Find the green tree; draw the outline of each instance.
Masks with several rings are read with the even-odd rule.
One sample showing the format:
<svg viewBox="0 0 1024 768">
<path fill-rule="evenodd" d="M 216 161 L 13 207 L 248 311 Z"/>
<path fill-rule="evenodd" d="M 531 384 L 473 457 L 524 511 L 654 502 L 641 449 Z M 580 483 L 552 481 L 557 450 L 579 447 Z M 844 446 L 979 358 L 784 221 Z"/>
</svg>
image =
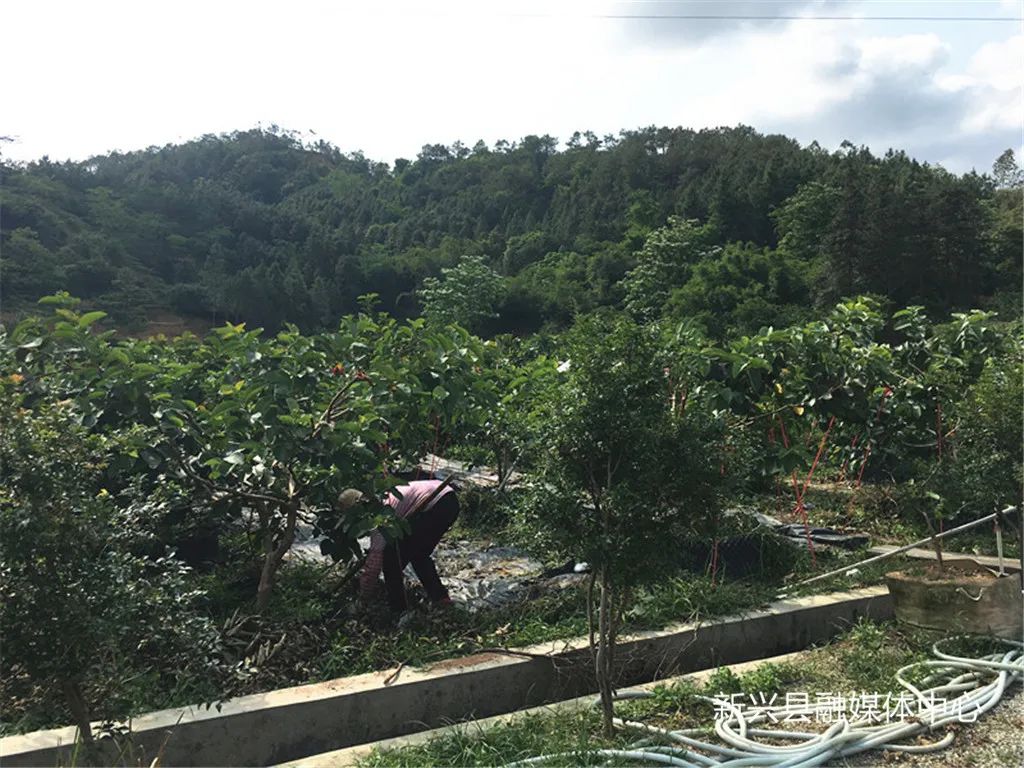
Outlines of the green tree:
<svg viewBox="0 0 1024 768">
<path fill-rule="evenodd" d="M 269 338 L 230 324 L 212 334 L 189 363 L 203 373 L 193 392 L 173 392 L 159 410 L 166 439 L 159 447 L 163 462 L 210 501 L 227 502 L 237 515 L 244 506 L 254 511 L 262 550 L 261 576 L 257 590 L 257 609 L 266 609 L 280 567 L 293 542 L 299 518 L 311 519 L 324 539 L 320 549 L 340 561 L 358 557 L 357 538 L 384 522 L 381 504 L 339 508 L 337 495 L 346 487 L 360 488 L 369 499 L 379 500 L 396 482 L 392 471 L 419 461 L 442 432 L 477 428 L 480 410 L 477 366 L 480 344 L 459 328 L 426 325 L 422 320 L 404 324 L 383 316 L 345 317 L 336 333 L 305 337 L 292 326 Z"/>
<path fill-rule="evenodd" d="M 545 404 L 534 415 L 538 444 L 543 447 L 528 524 L 559 553 L 590 563 L 593 573 L 588 599 L 591 645 L 601 697 L 606 734 L 611 734 L 616 637 L 632 589 L 675 563 L 674 543 L 718 508 L 721 432 L 695 400 L 686 407 L 672 394 L 672 363 L 664 353 L 659 330 L 626 320 L 599 317 L 581 320 L 565 339 L 564 352 L 567 358 L 558 381 L 544 391 Z"/>
<path fill-rule="evenodd" d="M 1020 190 L 1024 185 L 1024 172 L 1018 164 L 1013 149 L 1007 148 L 996 160 L 993 165 L 993 177 L 997 188 L 1007 190 Z"/>
<path fill-rule="evenodd" d="M 827 255 L 821 234 L 831 226 L 839 201 L 839 192 L 835 187 L 816 181 L 804 185 L 771 215 L 776 224 L 779 241 L 779 251 L 794 259 L 812 276 L 820 274 L 825 270 Z"/>
<path fill-rule="evenodd" d="M 712 336 L 720 338 L 727 334 L 752 333 L 766 326 L 783 327 L 792 324 L 804 314 L 808 299 L 808 287 L 804 271 L 795 260 L 777 251 L 732 243 L 709 255 L 693 267 L 692 275 L 685 285 L 673 292 L 666 305 L 667 314 L 676 319 L 693 318 L 701 322 Z"/>
<path fill-rule="evenodd" d="M 623 279 L 626 309 L 635 317 L 642 320 L 650 320 L 659 317 L 672 290 L 681 286 L 689 279 L 693 266 L 711 253 L 715 233 L 713 225 L 671 216 L 667 225 L 652 232 L 636 256 L 637 264 Z"/>
<path fill-rule="evenodd" d="M 973 515 L 979 515 L 1011 505 L 1019 507 L 1024 497 L 1024 450 L 1021 439 L 1022 404 L 1024 400 L 1024 366 L 1022 362 L 1022 346 L 1018 338 L 1006 353 L 988 358 L 978 378 L 966 391 L 961 399 L 950 406 L 948 416 L 956 419 L 957 427 L 943 444 L 945 465 L 944 470 L 936 475 L 937 486 L 944 505 L 953 513 L 964 509 Z"/>
<path fill-rule="evenodd" d="M 74 401 L 83 425 L 104 435 L 137 423 L 154 431 L 145 439 L 124 447 L 118 459 L 126 471 L 147 479 L 153 489 L 178 481 L 185 490 L 186 502 L 209 509 L 216 529 L 246 514 L 252 516 L 260 548 L 260 577 L 256 597 L 258 609 L 267 607 L 278 572 L 292 544 L 300 517 L 310 520 L 325 540 L 321 550 L 339 560 L 355 560 L 359 554 L 358 538 L 381 523 L 382 506 L 362 505 L 347 511 L 337 508 L 337 495 L 347 487 L 360 488 L 371 499 L 380 499 L 396 482 L 393 471 L 415 463 L 442 438 L 449 440 L 480 428 L 492 391 L 481 383 L 482 343 L 457 326 L 431 325 L 422 320 L 401 323 L 384 315 L 345 316 L 335 332 L 304 336 L 291 326 L 273 336 L 228 324 L 201 340 L 187 336 L 174 340 L 116 340 L 108 333 L 93 334 L 90 329 L 105 313 L 76 313 L 76 300 L 63 294 L 45 300 L 56 309 L 50 319 L 28 318 L 0 342 L 7 369 L 26 380 L 26 396 L 45 402 Z"/>
<path fill-rule="evenodd" d="M 143 556 L 155 538 L 150 526 L 161 514 L 160 505 L 129 486 L 117 492 L 117 479 L 109 475 L 113 457 L 126 448 L 118 441 L 86 433 L 72 402 L 42 403 L 28 409 L 20 374 L 10 374 L 0 381 L 0 597 L 0 621 L 4 625 L 4 676 L 19 667 L 38 686 L 57 686 L 86 746 L 93 745 L 92 719 L 114 719 L 127 714 L 121 694 L 125 681 L 157 669 L 175 668 L 179 675 L 207 675 L 218 666 L 219 648 L 216 630 L 197 610 L 198 592 L 189 584 L 187 567 L 165 552 L 153 558 Z"/>
<path fill-rule="evenodd" d="M 36 232 L 27 228 L 13 230 L 3 244 L 4 252 L 3 270 L 0 274 L 3 281 L 1 287 L 4 292 L 17 296 L 37 296 L 49 294 L 59 289 L 64 281 L 64 275 L 60 260 L 41 243 Z"/>
<path fill-rule="evenodd" d="M 417 159 L 388 165 L 274 128 L 206 136 L 180 145 L 100 156 L 81 162 L 2 163 L 0 244 L 8 257 L 0 274 L 6 314 L 26 312 L 40 293 L 66 289 L 108 309 L 122 326 L 169 312 L 191 315 L 205 322 L 245 322 L 277 332 L 288 321 L 307 331 L 331 327 L 334 317 L 357 311 L 359 295 L 376 291 L 384 308 L 402 318 L 417 314 L 416 289 L 468 252 L 513 277 L 557 250 L 609 262 L 597 272 L 610 283 L 591 291 L 600 304 L 620 305 L 623 286 L 613 287 L 633 255 L 669 217 L 715 223 L 711 244 L 744 243 L 776 248 L 809 265 L 816 306 L 823 309 L 852 294 L 870 292 L 940 312 L 973 306 L 1001 292 L 999 301 L 1011 308 L 1015 298 L 1000 287 L 1020 285 L 1012 266 L 1021 260 L 1011 162 L 996 180 L 971 174 L 957 176 L 891 151 L 881 158 L 848 144 L 835 153 L 743 127 L 696 130 L 651 127 L 602 138 L 584 131 L 561 152 L 552 136 L 497 142 L 492 151 L 468 151 L 464 145 L 427 145 Z M 488 330 L 527 330 L 564 323 L 566 311 L 519 285 Z M 635 277 L 641 285 L 631 298 L 638 311 L 657 316 L 664 295 L 644 300 L 648 288 L 673 290 L 688 280 L 689 256 L 663 270 L 644 262 Z"/>
<path fill-rule="evenodd" d="M 476 333 L 482 332 L 485 322 L 497 316 L 497 309 L 505 290 L 504 279 L 488 265 L 482 256 L 464 256 L 455 266 L 441 269 L 442 278 L 426 277 L 418 293 L 423 306 L 423 315 L 433 321 L 443 323 L 457 323 Z"/>
<path fill-rule="evenodd" d="M 988 233 L 990 256 L 986 278 L 983 288 L 985 295 L 995 295 L 1000 312 L 1008 317 L 1020 316 L 1022 283 L 1024 279 L 1024 197 L 1021 186 L 1024 175 L 1017 166 L 1012 150 L 1007 150 L 1000 158 L 995 169 L 996 192 L 989 204 L 991 212 L 991 227 Z"/>
</svg>

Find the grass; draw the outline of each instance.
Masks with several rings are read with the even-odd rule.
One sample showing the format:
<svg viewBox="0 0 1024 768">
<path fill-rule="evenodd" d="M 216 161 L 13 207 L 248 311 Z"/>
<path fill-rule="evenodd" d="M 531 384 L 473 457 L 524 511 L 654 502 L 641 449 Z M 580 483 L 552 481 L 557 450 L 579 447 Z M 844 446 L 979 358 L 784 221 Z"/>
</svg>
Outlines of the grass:
<svg viewBox="0 0 1024 768">
<path fill-rule="evenodd" d="M 138 712 L 203 702 L 404 665 L 417 666 L 495 646 L 513 648 L 583 636 L 587 630 L 583 590 L 567 589 L 498 610 L 470 614 L 458 608 L 440 613 L 426 610 L 421 595 L 411 595 L 421 609 L 410 624 L 400 629 L 385 615 L 357 610 L 348 591 L 339 589 L 340 570 L 295 561 L 283 569 L 265 617 L 248 617 L 258 574 L 240 567 L 248 545 L 241 538 L 223 543 L 232 556 L 230 564 L 195 578 L 207 592 L 205 611 L 221 625 L 228 626 L 237 612 L 242 625 L 225 642 L 224 656 L 231 665 L 275 650 L 245 675 L 228 680 L 183 678 L 174 670 L 150 670 L 115 687 L 127 711 Z M 781 592 L 796 596 L 881 583 L 885 573 L 908 564 L 905 558 L 892 558 L 864 568 L 853 578 L 844 575 L 796 589 L 787 586 L 811 575 L 862 559 L 867 553 L 821 552 L 816 571 L 805 554 L 784 547 L 777 551 L 768 546 L 762 555 L 763 572 L 744 580 L 678 570 L 636 591 L 623 630 L 659 629 L 676 622 L 706 621 L 763 608 Z M 14 674 L 0 675 L 0 733 L 21 732 L 70 723 L 62 698 L 47 686 L 36 685 Z M 897 532 L 901 543 L 920 533 L 876 521 L 887 510 L 881 491 L 866 487 L 851 505 L 849 489 L 823 485 L 808 490 L 813 523 L 837 525 L 872 519 L 874 527 Z M 507 517 L 501 503 L 482 495 L 454 535 L 477 537 L 481 535 L 499 536 Z M 760 508 L 770 510 L 775 496 L 751 500 Z M 110 685 L 96 693 L 108 698 Z M 959 549 L 959 538 L 948 546 Z"/>
<path fill-rule="evenodd" d="M 330 646 L 318 660 L 320 680 L 405 664 L 414 666 L 470 653 L 485 647 L 519 647 L 582 636 L 586 631 L 586 611 L 583 590 L 569 589 L 498 610 L 470 614 L 458 608 L 443 612 L 421 611 L 407 627 L 385 632 L 369 632 L 363 620 L 354 619 L 333 637 Z M 768 606 L 782 590 L 793 595 L 819 594 L 882 582 L 885 573 L 909 563 L 905 558 L 895 557 L 865 568 L 854 579 L 842 575 L 798 589 L 788 589 L 785 584 L 857 559 L 862 553 L 840 555 L 834 552 L 820 554 L 818 569 L 813 571 L 808 557 L 799 555 L 794 573 L 785 579 L 779 574 L 732 580 L 680 571 L 638 590 L 624 620 L 623 632 L 661 629 L 673 623 L 709 621 L 727 616 L 747 613 Z"/>
<path fill-rule="evenodd" d="M 621 747 L 635 740 L 634 736 L 622 734 L 613 739 L 605 739 L 600 732 L 600 718 L 595 710 L 581 709 L 576 711 L 526 714 L 514 719 L 510 724 L 483 731 L 472 725 L 463 726 L 442 737 L 423 745 L 373 753 L 359 762 L 360 766 L 386 766 L 418 768 L 424 766 L 501 765 L 541 754 L 554 753 L 572 753 L 570 757 L 553 765 L 599 765 L 605 761 L 592 753 L 597 749 Z"/>
<path fill-rule="evenodd" d="M 519 647 L 580 636 L 586 633 L 586 608 L 582 590 L 569 589 L 506 608 L 472 614 L 457 608 L 443 612 L 425 612 L 417 614 L 412 624 L 399 630 L 367 636 L 361 625 L 352 624 L 350 634 L 336 634 L 330 648 L 320 660 L 320 676 L 324 679 L 394 666 L 400 663 L 415 665 L 473 652 L 486 647 Z M 717 617 L 758 608 L 770 601 L 774 595 L 772 587 L 753 581 L 711 583 L 709 577 L 680 575 L 638 592 L 636 603 L 626 618 L 624 630 L 659 629 L 673 622 Z"/>
<path fill-rule="evenodd" d="M 740 675 L 727 668 L 717 670 L 701 685 L 686 677 L 654 688 L 652 698 L 620 703 L 616 708 L 617 716 L 669 729 L 706 728 L 710 734 L 714 713 L 713 706 L 697 697 L 736 693 L 747 694 L 760 700 L 789 691 L 813 693 L 859 691 L 884 693 L 894 690 L 896 669 L 926 657 L 934 636 L 921 632 L 909 632 L 893 624 L 878 624 L 862 621 L 833 643 L 803 654 L 798 661 L 782 663 L 766 662 Z M 408 747 L 376 750 L 358 762 L 363 768 L 434 765 L 457 766 L 499 765 L 542 754 L 574 752 L 563 764 L 591 765 L 599 762 L 593 752 L 600 748 L 623 747 L 635 741 L 637 735 L 618 732 L 613 740 L 603 739 L 597 709 L 567 709 L 522 714 L 486 729 L 474 724 L 461 725 L 430 741 Z"/>
<path fill-rule="evenodd" d="M 804 497 L 809 506 L 808 517 L 812 524 L 853 530 L 869 534 L 874 544 L 907 544 L 929 536 L 930 532 L 924 518 L 905 498 L 906 494 L 899 484 L 881 483 L 865 483 L 859 488 L 835 482 L 817 482 L 810 485 Z M 996 555 L 996 539 L 991 525 L 987 524 L 944 540 L 944 546 L 951 551 L 992 556 Z M 755 505 L 778 516 L 790 517 L 794 506 L 792 490 L 778 494 L 766 494 L 752 499 Z M 1008 558 L 1020 558 L 1020 543 L 1012 531 L 1004 531 L 1003 539 L 1004 555 Z M 963 523 L 982 514 L 980 513 L 957 521 Z"/>
<path fill-rule="evenodd" d="M 458 610 L 441 614 L 423 613 L 409 628 L 367 636 L 362 625 L 337 633 L 319 660 L 319 677 L 324 678 L 373 670 L 404 663 L 414 665 L 472 652 L 481 647 L 518 647 L 582 635 L 586 629 L 585 605 L 581 591 L 570 590 L 500 610 L 471 614 Z M 819 551 L 816 567 L 805 553 L 766 551 L 763 573 L 748 579 L 722 579 L 680 570 L 637 591 L 623 630 L 661 629 L 674 622 L 707 620 L 752 611 L 769 604 L 781 591 L 796 597 L 883 583 L 885 573 L 916 562 L 899 555 L 859 569 L 855 576 L 840 575 L 796 589 L 786 586 L 818 573 L 869 557 L 870 552 Z M 924 535 L 909 522 L 894 521 L 890 490 L 867 485 L 858 490 L 823 483 L 809 488 L 807 499 L 813 502 L 812 523 L 858 528 L 857 523 L 872 523 L 864 526 L 877 542 L 880 530 L 889 533 L 884 538 L 904 543 L 912 537 Z M 495 533 L 495 522 L 505 520 L 500 508 L 484 507 L 477 518 L 458 532 L 465 536 L 479 535 L 478 522 L 486 533 Z M 761 498 L 757 505 L 765 509 L 769 499 Z"/>
<path fill-rule="evenodd" d="M 404 665 L 417 666 L 496 647 L 514 648 L 581 636 L 587 632 L 584 590 L 569 588 L 501 609 L 471 613 L 456 607 L 445 611 L 430 610 L 418 589 L 409 596 L 418 609 L 411 622 L 399 629 L 384 612 L 359 610 L 347 592 L 336 592 L 337 573 L 312 564 L 296 562 L 283 568 L 266 618 L 247 616 L 244 611 L 231 620 L 236 609 L 246 607 L 251 596 L 248 582 L 227 582 L 214 573 L 200 577 L 209 588 L 207 611 L 231 631 L 225 633 L 225 656 L 230 665 L 249 659 L 261 658 L 248 676 L 227 680 L 183 678 L 171 670 L 151 670 L 116 687 L 125 711 L 140 712 L 204 702 Z M 753 610 L 770 602 L 778 586 L 753 580 L 732 581 L 681 573 L 638 591 L 636 603 L 625 620 L 624 630 L 657 629 L 677 621 L 702 620 Z M 66 724 L 71 721 L 59 692 L 41 687 L 24 688 L 25 681 L 0 679 L 0 701 L 5 702 L 0 732 L 21 732 Z M 100 700 L 111 689 L 95 690 Z M 260 658 L 261 649 L 271 655 Z"/>
<path fill-rule="evenodd" d="M 568 588 L 498 610 L 470 613 L 458 608 L 440 612 L 428 610 L 422 595 L 413 589 L 411 600 L 418 609 L 411 623 L 399 629 L 384 613 L 359 610 L 351 598 L 352 583 L 338 591 L 339 570 L 296 560 L 282 570 L 265 618 L 247 616 L 255 586 L 255 573 L 227 578 L 240 570 L 232 565 L 195 577 L 207 592 L 205 611 L 226 629 L 224 655 L 230 666 L 274 649 L 245 675 L 226 680 L 181 678 L 174 670 L 151 670 L 116 687 L 125 711 L 140 712 L 205 702 L 403 665 L 417 666 L 494 647 L 515 648 L 582 636 L 587 632 L 584 590 Z M 705 621 L 764 608 L 785 587 L 787 570 L 794 569 L 789 582 L 813 572 L 805 555 L 788 553 L 777 562 L 766 558 L 766 573 L 744 579 L 722 578 L 680 570 L 636 591 L 622 631 L 659 629 L 676 622 Z M 52 690 L 9 677 L 0 681 L 0 701 L 4 702 L 1 730 L 10 734 L 70 723 L 62 698 Z M 840 577 L 801 589 L 800 594 L 850 588 L 851 579 Z M 858 577 L 856 585 L 878 581 L 891 563 L 884 563 Z M 836 568 L 840 554 L 821 555 L 819 568 Z M 112 689 L 96 690 L 102 698 Z"/>
</svg>

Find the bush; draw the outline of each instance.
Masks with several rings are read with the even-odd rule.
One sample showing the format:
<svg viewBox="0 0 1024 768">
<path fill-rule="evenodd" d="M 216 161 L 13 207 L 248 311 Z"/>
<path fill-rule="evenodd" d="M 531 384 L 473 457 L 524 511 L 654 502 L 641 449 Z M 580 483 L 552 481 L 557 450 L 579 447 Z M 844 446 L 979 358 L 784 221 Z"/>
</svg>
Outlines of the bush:
<svg viewBox="0 0 1024 768">
<path fill-rule="evenodd" d="M 497 531 L 503 530 L 509 522 L 509 498 L 507 493 L 468 485 L 461 490 L 459 496 L 461 509 L 459 523 L 460 527 L 476 532 Z"/>
<path fill-rule="evenodd" d="M 977 516 L 1010 505 L 1020 505 L 1023 494 L 1024 450 L 1021 439 L 1022 404 L 1024 400 L 1024 369 L 1019 345 L 1011 354 L 988 360 L 976 384 L 971 387 L 957 409 L 960 422 L 954 441 L 954 461 L 949 476 L 950 486 L 947 491 L 957 507 L 965 506 Z"/>
<path fill-rule="evenodd" d="M 545 394 L 545 404 L 534 423 L 545 451 L 532 498 L 537 502 L 527 514 L 527 525 L 539 532 L 541 541 L 565 556 L 587 561 L 593 568 L 590 595 L 591 634 L 607 734 L 611 733 L 614 640 L 632 587 L 676 566 L 676 543 L 697 525 L 715 516 L 721 479 L 721 428 L 693 400 L 687 406 L 675 393 L 673 370 L 658 327 L 642 327 L 625 318 L 601 316 L 582 320 L 566 338 L 567 363 L 559 379 Z M 594 605 L 594 587 L 599 588 L 599 605 Z"/>
<path fill-rule="evenodd" d="M 336 332 L 304 336 L 291 326 L 273 336 L 232 324 L 212 331 L 203 341 L 187 335 L 171 341 L 115 340 L 110 333 L 92 333 L 91 327 L 106 315 L 100 311 L 78 314 L 77 300 L 64 293 L 39 300 L 54 310 L 50 318 L 27 318 L 6 335 L 0 331 L 0 366 L 20 379 L 27 402 L 72 402 L 82 425 L 102 435 L 135 433 L 132 446 L 112 456 L 126 476 L 144 477 L 153 489 L 177 484 L 183 493 L 178 505 L 191 511 L 167 522 L 169 529 L 183 526 L 182 537 L 207 541 L 245 514 L 255 521 L 263 565 L 255 596 L 260 610 L 268 605 L 278 571 L 294 541 L 299 518 L 313 520 L 323 552 L 339 560 L 356 561 L 360 555 L 358 537 L 385 522 L 397 533 L 393 516 L 385 516 L 381 498 L 394 484 L 391 468 L 416 463 L 428 449 L 480 429 L 492 390 L 480 386 L 482 344 L 459 327 L 398 322 L 384 315 L 343 317 Z M 346 487 L 359 487 L 373 502 L 344 510 L 335 502 Z"/>
<path fill-rule="evenodd" d="M 27 409 L 15 391 L 18 381 L 8 377 L 0 387 L 0 564 L 0 621 L 4 628 L 3 677 L 25 677 L 36 690 L 59 689 L 86 745 L 92 743 L 91 719 L 124 716 L 127 703 L 121 695 L 131 679 L 172 668 L 176 676 L 198 675 L 217 665 L 218 645 L 215 629 L 193 609 L 200 593 L 188 587 L 188 568 L 165 552 L 153 559 L 142 554 L 153 542 L 148 525 L 162 510 L 128 490 L 114 495 L 108 491 L 105 473 L 115 443 L 87 433 L 77 424 L 72 406 L 67 402 Z"/>
</svg>

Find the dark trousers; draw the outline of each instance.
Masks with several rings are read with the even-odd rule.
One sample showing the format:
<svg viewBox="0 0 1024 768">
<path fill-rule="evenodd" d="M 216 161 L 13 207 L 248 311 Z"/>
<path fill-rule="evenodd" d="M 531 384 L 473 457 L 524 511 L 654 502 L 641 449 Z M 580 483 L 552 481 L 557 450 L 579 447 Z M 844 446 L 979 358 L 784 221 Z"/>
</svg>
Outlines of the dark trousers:
<svg viewBox="0 0 1024 768">
<path fill-rule="evenodd" d="M 453 525 L 459 514 L 459 503 L 456 493 L 448 493 L 428 509 L 417 512 L 410 521 L 411 529 L 408 535 L 387 545 L 383 554 L 383 572 L 389 605 L 395 610 L 404 610 L 407 606 L 403 574 L 404 567 L 410 562 L 431 601 L 435 602 L 448 598 L 448 593 L 441 581 L 431 555 L 442 537 Z"/>
</svg>

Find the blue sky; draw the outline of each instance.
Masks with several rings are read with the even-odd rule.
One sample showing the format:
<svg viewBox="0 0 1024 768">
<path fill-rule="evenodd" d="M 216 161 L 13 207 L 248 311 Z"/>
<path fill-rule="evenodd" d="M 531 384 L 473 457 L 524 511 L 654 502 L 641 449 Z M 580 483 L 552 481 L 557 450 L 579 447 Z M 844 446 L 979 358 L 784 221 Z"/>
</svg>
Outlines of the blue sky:
<svg viewBox="0 0 1024 768">
<path fill-rule="evenodd" d="M 987 170 L 1003 148 L 1021 149 L 1024 118 L 1024 36 L 1021 22 L 995 19 L 1024 17 L 1021 0 L 975 0 L 971 2 L 860 0 L 559 0 L 508 2 L 359 2 L 181 0 L 176 3 L 36 0 L 2 7 L 6 43 L 0 48 L 5 94 L 0 133 L 17 139 L 3 151 L 16 160 L 82 158 L 112 150 L 127 150 L 273 123 L 385 161 L 414 156 L 425 143 L 493 141 L 546 133 L 565 139 L 578 129 L 604 134 L 649 125 L 708 127 L 741 123 L 833 148 L 845 139 L 882 153 L 891 146 L 955 171 Z"/>
</svg>

